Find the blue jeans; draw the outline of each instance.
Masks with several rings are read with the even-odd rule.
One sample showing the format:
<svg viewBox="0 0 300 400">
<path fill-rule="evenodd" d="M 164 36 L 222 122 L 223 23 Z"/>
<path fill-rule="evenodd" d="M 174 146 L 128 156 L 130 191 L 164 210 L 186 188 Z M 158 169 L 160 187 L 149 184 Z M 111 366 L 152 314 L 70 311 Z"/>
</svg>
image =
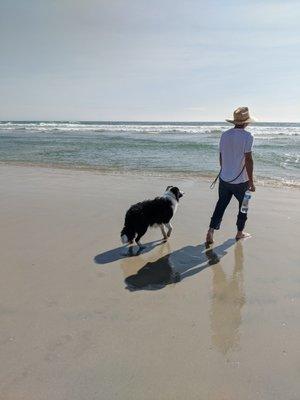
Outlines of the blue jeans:
<svg viewBox="0 0 300 400">
<path fill-rule="evenodd" d="M 235 184 L 226 182 L 220 179 L 218 193 L 219 191 L 219 198 L 212 216 L 210 224 L 210 228 L 218 230 L 220 227 L 223 216 L 226 209 L 233 195 L 238 200 L 239 204 L 239 210 L 236 223 L 238 231 L 243 231 L 247 218 L 247 214 L 240 211 L 242 203 L 245 193 L 248 188 L 248 180 L 247 182 Z"/>
</svg>

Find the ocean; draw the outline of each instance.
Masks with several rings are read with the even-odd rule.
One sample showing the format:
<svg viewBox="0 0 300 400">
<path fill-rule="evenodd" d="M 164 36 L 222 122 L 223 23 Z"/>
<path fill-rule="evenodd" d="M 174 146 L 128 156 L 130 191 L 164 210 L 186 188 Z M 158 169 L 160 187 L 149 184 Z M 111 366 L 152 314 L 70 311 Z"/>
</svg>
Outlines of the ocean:
<svg viewBox="0 0 300 400">
<path fill-rule="evenodd" d="M 5 163 L 42 165 L 75 168 L 85 168 L 126 173 L 141 173 L 154 175 L 169 174 L 201 176 L 215 176 L 219 170 L 218 157 L 218 145 L 221 132 L 232 126 L 224 122 L 180 122 L 126 122 L 54 121 L 1 121 L 0 126 L 0 162 Z M 248 127 L 255 137 L 254 147 L 255 175 L 259 181 L 283 185 L 299 186 L 300 180 L 300 123 L 260 123 Z"/>
</svg>

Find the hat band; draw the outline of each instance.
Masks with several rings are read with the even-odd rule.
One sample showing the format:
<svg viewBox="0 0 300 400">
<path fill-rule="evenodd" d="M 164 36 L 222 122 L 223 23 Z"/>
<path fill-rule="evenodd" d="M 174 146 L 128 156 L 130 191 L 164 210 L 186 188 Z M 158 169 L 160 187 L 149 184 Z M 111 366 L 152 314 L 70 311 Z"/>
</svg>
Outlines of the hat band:
<svg viewBox="0 0 300 400">
<path fill-rule="evenodd" d="M 243 122 L 249 119 L 249 116 L 247 116 L 247 117 L 242 119 L 240 118 L 234 118 L 234 121 L 241 122 Z"/>
</svg>

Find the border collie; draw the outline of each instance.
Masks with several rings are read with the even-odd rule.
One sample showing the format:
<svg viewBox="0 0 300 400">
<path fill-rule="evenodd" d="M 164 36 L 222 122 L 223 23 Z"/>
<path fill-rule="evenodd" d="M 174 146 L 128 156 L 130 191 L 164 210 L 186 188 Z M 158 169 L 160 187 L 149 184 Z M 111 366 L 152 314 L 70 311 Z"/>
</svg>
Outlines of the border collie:
<svg viewBox="0 0 300 400">
<path fill-rule="evenodd" d="M 124 227 L 121 232 L 121 240 L 123 244 L 132 244 L 134 239 L 137 244 L 140 248 L 142 247 L 140 240 L 150 226 L 158 225 L 160 227 L 164 240 L 171 236 L 172 228 L 170 221 L 175 213 L 178 205 L 179 200 L 183 195 L 184 193 L 180 191 L 178 187 L 168 186 L 163 196 L 150 200 L 146 200 L 133 205 L 129 209 L 126 214 Z M 167 229 L 167 233 L 165 232 L 164 225 Z"/>
</svg>

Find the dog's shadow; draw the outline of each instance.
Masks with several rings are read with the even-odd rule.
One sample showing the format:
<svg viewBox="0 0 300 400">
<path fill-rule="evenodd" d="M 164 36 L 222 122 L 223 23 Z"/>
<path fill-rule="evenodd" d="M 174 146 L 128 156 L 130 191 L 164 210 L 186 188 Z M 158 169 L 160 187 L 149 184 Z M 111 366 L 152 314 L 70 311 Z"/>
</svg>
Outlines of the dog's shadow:
<svg viewBox="0 0 300 400">
<path fill-rule="evenodd" d="M 122 246 L 104 252 L 99 254 L 94 257 L 94 262 L 98 264 L 106 264 L 122 259 L 129 257 L 132 257 L 147 253 L 154 249 L 156 247 L 164 243 L 164 240 L 157 240 L 143 244 L 142 249 L 137 246 L 129 246 L 131 247 Z"/>
<path fill-rule="evenodd" d="M 222 244 L 212 249 L 207 249 L 205 243 L 195 246 L 186 246 L 182 248 L 164 256 L 153 262 L 149 262 L 142 267 L 137 273 L 126 278 L 125 281 L 126 288 L 131 291 L 142 290 L 158 290 L 164 288 L 166 285 L 179 282 L 188 277 L 198 273 L 210 266 L 218 263 L 223 256 L 227 254 L 227 250 L 234 244 L 236 243 L 236 239 L 229 239 Z"/>
</svg>

